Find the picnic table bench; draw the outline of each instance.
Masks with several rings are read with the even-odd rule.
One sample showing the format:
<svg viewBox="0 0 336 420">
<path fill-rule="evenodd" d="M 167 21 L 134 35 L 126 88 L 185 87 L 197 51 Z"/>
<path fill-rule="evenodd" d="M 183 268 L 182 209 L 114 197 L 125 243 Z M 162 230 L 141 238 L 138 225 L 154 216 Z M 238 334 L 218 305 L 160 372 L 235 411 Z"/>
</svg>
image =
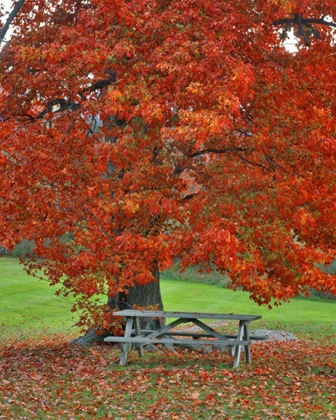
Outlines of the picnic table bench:
<svg viewBox="0 0 336 420">
<path fill-rule="evenodd" d="M 250 348 L 251 340 L 262 340 L 266 338 L 262 336 L 254 336 L 249 334 L 249 324 L 255 320 L 261 319 L 260 315 L 250 315 L 201 313 L 143 310 L 123 310 L 112 313 L 115 316 L 120 316 L 126 319 L 125 333 L 123 337 L 106 337 L 103 341 L 108 342 L 120 343 L 122 351 L 120 359 L 120 365 L 124 366 L 127 362 L 128 353 L 132 348 L 136 348 L 140 357 L 144 356 L 143 350 L 144 346 L 151 344 L 175 344 L 186 345 L 194 343 L 205 345 L 224 347 L 229 347 L 234 358 L 233 368 L 238 367 L 242 348 L 245 348 L 246 359 L 247 363 L 251 363 L 251 355 Z M 210 326 L 199 320 L 202 319 L 209 320 L 238 321 L 238 325 L 237 334 L 230 334 L 220 333 Z M 175 318 L 175 320 L 164 326 L 156 330 L 145 330 L 140 328 L 140 318 Z M 172 329 L 184 323 L 192 323 L 200 328 L 204 332 L 200 333 L 187 331 L 175 330 Z M 191 337 L 189 339 L 179 337 Z"/>
</svg>

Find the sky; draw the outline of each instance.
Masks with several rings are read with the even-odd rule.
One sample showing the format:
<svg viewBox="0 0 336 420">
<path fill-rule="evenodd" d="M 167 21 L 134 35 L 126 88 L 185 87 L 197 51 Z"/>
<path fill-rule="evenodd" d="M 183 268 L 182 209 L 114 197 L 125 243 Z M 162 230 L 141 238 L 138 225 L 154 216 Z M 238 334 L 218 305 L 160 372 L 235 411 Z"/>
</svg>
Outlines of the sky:
<svg viewBox="0 0 336 420">
<path fill-rule="evenodd" d="M 5 7 L 5 10 L 9 10 L 11 9 L 12 1 L 13 0 L 1 0 L 0 3 L 2 5 Z"/>
</svg>

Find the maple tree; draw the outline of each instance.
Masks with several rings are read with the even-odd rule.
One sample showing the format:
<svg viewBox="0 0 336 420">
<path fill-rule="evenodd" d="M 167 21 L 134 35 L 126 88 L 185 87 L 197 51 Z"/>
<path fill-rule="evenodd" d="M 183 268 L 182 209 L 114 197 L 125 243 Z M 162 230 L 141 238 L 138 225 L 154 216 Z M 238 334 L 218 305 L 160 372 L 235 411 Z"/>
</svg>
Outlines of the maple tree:
<svg viewBox="0 0 336 420">
<path fill-rule="evenodd" d="M 159 271 L 168 267 L 178 258 L 181 269 L 194 264 L 205 270 L 216 269 L 230 277 L 231 287 L 249 291 L 252 299 L 261 304 L 276 303 L 313 289 L 336 293 L 335 277 L 320 270 L 319 264 L 328 264 L 335 256 L 336 194 L 336 100 L 334 88 L 336 51 L 333 37 L 336 18 L 333 1 L 247 0 L 230 1 L 214 0 L 137 0 L 44 1 L 32 0 L 24 3 L 18 13 L 13 36 L 1 51 L 0 74 L 1 175 L 0 208 L 0 243 L 10 249 L 23 238 L 35 241 L 35 256 L 25 261 L 27 270 L 37 275 L 41 269 L 52 284 L 62 284 L 61 293 L 76 295 L 82 325 L 93 324 L 110 329 L 110 308 L 123 305 L 162 305 L 159 290 Z M 297 25 L 298 44 L 295 53 L 286 50 L 278 28 Z M 100 296 L 108 294 L 109 305 L 102 304 Z"/>
</svg>

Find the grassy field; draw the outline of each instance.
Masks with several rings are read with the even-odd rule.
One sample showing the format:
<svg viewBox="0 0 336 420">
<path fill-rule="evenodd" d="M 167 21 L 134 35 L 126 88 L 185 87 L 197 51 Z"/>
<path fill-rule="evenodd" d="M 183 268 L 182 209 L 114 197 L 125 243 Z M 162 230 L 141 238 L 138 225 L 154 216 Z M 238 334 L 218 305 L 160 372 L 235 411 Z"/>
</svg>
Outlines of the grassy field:
<svg viewBox="0 0 336 420">
<path fill-rule="evenodd" d="M 0 337 L 0 419 L 77 419 L 155 420 L 262 419 L 336 419 L 336 341 L 335 302 L 299 299 L 272 310 L 260 307 L 250 301 L 247 293 L 231 291 L 214 285 L 176 281 L 166 278 L 162 279 L 162 292 L 166 309 L 190 311 L 250 313 L 263 315 L 263 320 L 254 324 L 255 328 L 279 329 L 294 333 L 300 338 L 296 341 L 252 344 L 252 364 L 248 365 L 243 359 L 238 369 L 232 370 L 232 357 L 226 352 L 192 352 L 185 350 L 170 352 L 164 350 L 153 353 L 146 352 L 144 358 L 139 360 L 136 352 L 131 352 L 127 367 L 119 367 L 119 347 L 102 344 L 88 348 L 70 345 L 69 338 L 79 335 L 70 312 L 71 302 L 55 297 L 48 283 L 27 277 L 15 259 L 0 259 Z"/>
<path fill-rule="evenodd" d="M 40 281 L 27 275 L 16 259 L 4 257 L 0 259 L 0 294 L 1 298 L 0 317 L 0 328 L 2 328 L 2 334 L 11 335 L 24 335 L 25 332 L 36 330 L 36 334 L 57 333 L 68 333 L 75 332 L 75 319 L 70 311 L 71 303 L 63 298 L 57 297 L 54 293 L 56 289 L 50 287 L 48 281 Z"/>
<path fill-rule="evenodd" d="M 271 310 L 259 306 L 249 299 L 249 294 L 240 291 L 234 292 L 216 285 L 176 281 L 165 277 L 160 281 L 165 308 L 168 310 L 185 311 L 254 314 L 262 315 L 263 320 L 253 324 L 255 328 L 265 327 L 275 329 L 288 329 L 296 333 L 314 333 L 318 335 L 324 334 L 327 330 L 331 333 L 336 331 L 335 315 L 336 307 L 336 301 L 329 301 L 302 299 L 295 299 Z M 8 258 L 1 258 L 0 263 L 0 294 L 1 298 L 0 323 L 2 333 L 7 335 L 16 334 L 25 335 L 25 332 L 41 335 L 60 333 L 78 335 L 80 331 L 75 327 L 76 317 L 69 311 L 73 303 L 70 299 L 55 296 L 55 288 L 51 288 L 47 281 L 40 281 L 26 275 L 16 259 Z"/>
</svg>

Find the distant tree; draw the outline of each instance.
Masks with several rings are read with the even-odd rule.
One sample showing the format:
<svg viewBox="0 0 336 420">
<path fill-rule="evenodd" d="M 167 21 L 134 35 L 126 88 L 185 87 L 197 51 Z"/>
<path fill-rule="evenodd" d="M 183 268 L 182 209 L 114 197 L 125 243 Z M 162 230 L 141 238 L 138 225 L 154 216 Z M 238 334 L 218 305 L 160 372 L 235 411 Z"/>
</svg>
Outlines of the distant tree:
<svg viewBox="0 0 336 420">
<path fill-rule="evenodd" d="M 5 248 L 0 245 L 0 255 L 4 255 L 8 253 L 8 252 Z"/>
<path fill-rule="evenodd" d="M 0 65 L 0 142 L 1 146 L 0 243 L 11 249 L 23 238 L 35 241 L 35 253 L 39 258 L 26 261 L 28 273 L 42 269 L 52 284 L 62 283 L 65 295 L 72 294 L 78 299 L 73 309 L 81 309 L 81 325 L 96 324 L 105 329 L 111 329 L 111 307 L 162 305 L 159 289 L 159 272 L 178 258 L 182 268 L 197 265 L 206 271 L 215 268 L 230 277 L 231 287 L 245 289 L 258 304 L 278 303 L 312 288 L 336 293 L 335 276 L 321 271 L 316 264 L 328 263 L 335 257 L 336 195 L 336 99 L 335 95 L 336 59 L 332 25 L 321 24 L 322 15 L 336 20 L 333 0 L 290 1 L 286 0 L 199 0 L 195 1 L 145 0 L 31 1 L 21 7 L 10 43 L 2 50 Z M 292 23 L 318 28 L 318 33 L 297 31 L 300 39 L 296 52 L 287 52 L 277 29 Z M 108 306 L 100 302 L 103 294 L 108 295 Z"/>
<path fill-rule="evenodd" d="M 26 257 L 34 256 L 34 241 L 29 241 L 24 239 L 19 244 L 18 243 L 10 254 L 13 257 L 19 258 Z"/>
</svg>

